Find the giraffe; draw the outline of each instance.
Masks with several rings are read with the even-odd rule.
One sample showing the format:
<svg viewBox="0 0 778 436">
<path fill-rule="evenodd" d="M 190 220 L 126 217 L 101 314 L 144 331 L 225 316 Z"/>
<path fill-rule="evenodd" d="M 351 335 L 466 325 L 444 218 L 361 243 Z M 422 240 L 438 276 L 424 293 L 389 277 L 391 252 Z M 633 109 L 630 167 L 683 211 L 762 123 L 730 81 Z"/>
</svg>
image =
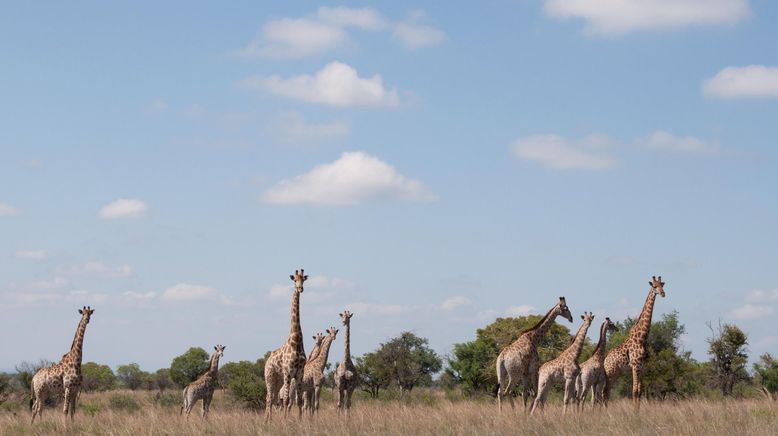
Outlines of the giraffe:
<svg viewBox="0 0 778 436">
<path fill-rule="evenodd" d="M 591 390 L 592 394 L 592 406 L 602 401 L 606 378 L 604 364 L 606 352 L 607 336 L 608 331 L 613 332 L 618 330 L 615 324 L 607 316 L 600 329 L 600 334 L 598 343 L 591 356 L 581 365 L 579 374 L 576 380 L 577 401 L 579 406 L 582 406 L 588 391 Z"/>
<path fill-rule="evenodd" d="M 520 337 L 501 351 L 497 358 L 496 363 L 497 380 L 499 385 L 497 394 L 499 410 L 502 410 L 502 398 L 507 395 L 510 401 L 511 407 L 515 408 L 512 396 L 513 388 L 521 382 L 523 389 L 523 398 L 525 409 L 527 408 L 527 402 L 531 390 L 537 386 L 539 359 L 536 347 L 553 324 L 556 317 L 560 315 L 572 323 L 572 316 L 566 303 L 565 297 L 559 297 L 559 302 L 548 311 L 536 325 L 522 333 Z"/>
<path fill-rule="evenodd" d="M 215 351 L 210 358 L 209 367 L 207 371 L 185 387 L 183 391 L 183 404 L 180 413 L 186 412 L 187 419 L 192 409 L 198 400 L 202 400 L 202 414 L 203 418 L 207 419 L 210 404 L 213 397 L 214 391 L 218 384 L 218 373 L 219 359 L 223 356 L 223 352 L 226 347 L 222 345 L 216 345 L 214 348 Z"/>
<path fill-rule="evenodd" d="M 578 362 L 586 336 L 588 330 L 595 316 L 590 312 L 585 312 L 581 317 L 583 321 L 581 326 L 568 347 L 556 358 L 546 362 L 539 368 L 539 381 L 537 395 L 532 407 L 531 414 L 534 414 L 538 407 L 543 408 L 548 391 L 554 383 L 564 379 L 564 400 L 563 413 L 566 414 L 567 408 L 570 401 L 575 401 L 575 381 L 580 371 Z"/>
<path fill-rule="evenodd" d="M 31 423 L 34 422 L 36 416 L 41 416 L 44 403 L 47 398 L 59 397 L 64 395 L 64 402 L 63 411 L 66 417 L 69 416 L 72 422 L 76 407 L 76 403 L 82 380 L 81 369 L 84 334 L 91 317 L 95 310 L 89 306 L 85 306 L 77 311 L 82 315 L 69 352 L 64 354 L 60 362 L 49 367 L 39 369 L 32 378 L 32 395 L 31 406 L 32 414 Z"/>
<path fill-rule="evenodd" d="M 630 330 L 627 339 L 621 344 L 613 348 L 607 355 L 604 362 L 606 378 L 604 401 L 606 405 L 609 398 L 610 390 L 615 382 L 624 370 L 629 366 L 632 371 L 632 398 L 635 408 L 639 409 L 640 404 L 642 371 L 647 357 L 646 341 L 648 337 L 655 300 L 658 294 L 665 298 L 664 284 L 661 277 L 654 277 L 649 281 L 650 289 L 646 301 L 638 319 Z"/>
<path fill-rule="evenodd" d="M 284 417 L 286 417 L 291 408 L 295 399 L 298 404 L 299 416 L 303 415 L 302 410 L 299 391 L 306 359 L 300 322 L 299 302 L 300 295 L 303 291 L 303 284 L 309 276 L 304 275 L 304 269 L 296 270 L 294 274 L 289 276 L 294 283 L 294 289 L 291 307 L 291 323 L 290 332 L 287 340 L 283 346 L 273 351 L 265 365 L 265 378 L 267 389 L 265 422 L 271 419 L 273 405 L 280 401 L 283 409 Z M 283 394 L 279 400 L 279 393 Z"/>
<path fill-rule="evenodd" d="M 345 329 L 344 352 L 344 357 L 336 369 L 335 380 L 338 391 L 338 401 L 337 406 L 339 411 L 345 411 L 347 414 L 351 404 L 351 398 L 354 390 L 358 382 L 358 375 L 355 366 L 351 360 L 350 349 L 350 320 L 354 314 L 348 311 L 344 311 L 340 316 Z"/>
<path fill-rule="evenodd" d="M 324 380 L 324 369 L 327 364 L 328 357 L 331 344 L 335 340 L 338 330 L 331 326 L 327 331 L 327 335 L 321 344 L 317 355 L 307 361 L 304 371 L 302 387 L 303 408 L 307 410 L 312 414 L 318 411 L 321 390 Z"/>
<path fill-rule="evenodd" d="M 316 358 L 320 350 L 320 347 L 325 337 L 320 331 L 318 334 L 311 337 L 314 339 L 314 345 L 309 356 L 306 361 L 306 368 L 309 362 Z M 279 392 L 278 398 L 283 398 L 286 394 L 286 390 L 282 388 Z M 276 402 L 273 406 L 280 408 L 281 404 L 279 403 L 277 397 Z"/>
</svg>

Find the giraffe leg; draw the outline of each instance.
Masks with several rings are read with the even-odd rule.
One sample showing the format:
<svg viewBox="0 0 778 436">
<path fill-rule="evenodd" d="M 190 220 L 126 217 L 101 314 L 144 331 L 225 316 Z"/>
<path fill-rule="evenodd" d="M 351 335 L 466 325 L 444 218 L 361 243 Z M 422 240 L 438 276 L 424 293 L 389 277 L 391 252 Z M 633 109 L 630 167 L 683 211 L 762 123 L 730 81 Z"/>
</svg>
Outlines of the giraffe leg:
<svg viewBox="0 0 778 436">
<path fill-rule="evenodd" d="M 563 414 L 566 414 L 568 405 L 572 401 L 574 401 L 575 395 L 575 378 L 567 378 L 565 381 L 564 397 Z"/>
<path fill-rule="evenodd" d="M 550 384 L 546 378 L 541 378 L 538 386 L 538 390 L 537 395 L 532 405 L 531 409 L 530 414 L 534 414 L 537 408 L 540 407 L 542 410 L 544 405 L 546 395 L 549 388 Z"/>
<path fill-rule="evenodd" d="M 354 387 L 353 385 L 348 388 L 347 392 L 346 403 L 346 411 L 347 415 L 349 414 L 351 405 L 351 398 L 353 393 Z"/>
<path fill-rule="evenodd" d="M 637 364 L 632 366 L 633 379 L 632 396 L 635 407 L 638 410 L 640 406 L 641 388 L 642 364 Z"/>
<path fill-rule="evenodd" d="M 73 392 L 70 399 L 69 412 L 70 418 L 72 422 L 74 419 L 74 415 L 76 408 L 77 399 L 79 394 L 79 392 L 76 387 L 75 392 Z"/>
<path fill-rule="evenodd" d="M 71 398 L 74 394 L 74 393 L 70 387 L 66 387 L 68 388 L 65 388 L 64 397 L 63 408 L 63 412 L 66 418 L 69 416 L 70 412 Z"/>
<path fill-rule="evenodd" d="M 339 411 L 343 411 L 342 410 L 345 405 L 344 401 L 344 397 L 345 389 L 339 385 L 338 390 L 338 398 L 337 407 Z"/>
<path fill-rule="evenodd" d="M 203 398 L 202 407 L 202 415 L 205 420 L 206 418 L 207 420 L 210 407 L 210 403 L 212 399 L 212 392 L 211 395 L 207 395 Z"/>
<path fill-rule="evenodd" d="M 311 414 L 318 413 L 319 405 L 319 401 L 321 393 L 321 386 L 314 386 L 313 401 Z"/>
</svg>

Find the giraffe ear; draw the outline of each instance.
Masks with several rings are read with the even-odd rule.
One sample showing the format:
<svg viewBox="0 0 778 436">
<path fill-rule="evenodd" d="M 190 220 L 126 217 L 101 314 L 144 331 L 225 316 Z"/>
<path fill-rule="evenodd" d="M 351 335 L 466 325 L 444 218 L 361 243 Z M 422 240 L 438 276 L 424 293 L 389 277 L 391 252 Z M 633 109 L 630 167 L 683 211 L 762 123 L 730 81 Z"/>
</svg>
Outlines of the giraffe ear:
<svg viewBox="0 0 778 436">
<path fill-rule="evenodd" d="M 294 280 L 294 275 L 291 275 L 289 276 L 291 280 Z"/>
<path fill-rule="evenodd" d="M 303 277 L 303 281 L 306 281 L 308 279 L 308 275 L 304 275 Z"/>
<path fill-rule="evenodd" d="M 652 288 L 653 286 L 653 282 L 649 281 L 649 284 Z"/>
<path fill-rule="evenodd" d="M 217 350 L 218 352 L 218 350 L 217 346 L 214 346 L 214 350 Z"/>
<path fill-rule="evenodd" d="M 81 309 L 78 310 L 79 314 L 83 314 L 83 310 Z"/>
<path fill-rule="evenodd" d="M 584 315 L 581 315 L 581 319 L 585 319 Z"/>
</svg>

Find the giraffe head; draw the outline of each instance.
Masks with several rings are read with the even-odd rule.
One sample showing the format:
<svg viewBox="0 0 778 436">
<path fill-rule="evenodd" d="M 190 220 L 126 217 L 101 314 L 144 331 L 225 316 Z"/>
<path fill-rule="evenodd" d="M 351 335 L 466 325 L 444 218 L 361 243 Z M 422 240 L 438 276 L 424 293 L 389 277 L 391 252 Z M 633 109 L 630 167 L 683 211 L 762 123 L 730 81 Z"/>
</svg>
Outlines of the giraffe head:
<svg viewBox="0 0 778 436">
<path fill-rule="evenodd" d="M 294 275 L 290 275 L 290 279 L 294 282 L 295 292 L 302 293 L 303 291 L 303 282 L 307 280 L 308 276 L 303 274 L 305 269 L 295 270 Z"/>
<path fill-rule="evenodd" d="M 83 308 L 78 310 L 79 314 L 83 315 L 82 316 L 82 319 L 85 319 L 85 323 L 89 323 L 91 316 L 94 312 L 95 311 L 93 308 L 92 310 L 90 306 L 84 306 Z"/>
<path fill-rule="evenodd" d="M 559 315 L 560 315 L 572 323 L 573 322 L 573 318 L 571 313 L 566 303 L 566 301 L 565 297 L 561 296 L 560 298 L 559 296 L 559 302 L 557 306 Z"/>
<path fill-rule="evenodd" d="M 595 317 L 595 316 L 593 313 L 589 312 L 585 312 L 583 313 L 585 314 L 581 315 L 581 319 L 584 320 L 585 323 L 591 323 Z"/>
<path fill-rule="evenodd" d="M 226 346 L 220 345 L 216 345 L 214 348 L 216 352 L 216 353 L 219 357 L 223 357 L 223 353 Z"/>
<path fill-rule="evenodd" d="M 654 293 L 664 298 L 665 296 L 664 286 L 665 282 L 663 282 L 661 276 L 657 277 L 653 276 L 651 281 L 649 283 Z"/>
<path fill-rule="evenodd" d="M 325 336 L 320 332 L 313 336 L 314 342 L 314 347 L 322 346 L 321 345 Z"/>
<path fill-rule="evenodd" d="M 334 341 L 339 330 L 334 327 L 331 327 L 325 331 L 327 332 L 329 337 L 331 337 L 331 340 Z"/>
<path fill-rule="evenodd" d="M 618 328 L 615 323 L 612 322 L 609 317 L 605 317 L 605 327 L 606 331 L 614 332 L 618 331 Z"/>
<path fill-rule="evenodd" d="M 340 314 L 341 320 L 342 318 L 343 325 L 349 325 L 351 317 L 353 316 L 353 313 L 352 313 L 347 310 Z"/>
</svg>

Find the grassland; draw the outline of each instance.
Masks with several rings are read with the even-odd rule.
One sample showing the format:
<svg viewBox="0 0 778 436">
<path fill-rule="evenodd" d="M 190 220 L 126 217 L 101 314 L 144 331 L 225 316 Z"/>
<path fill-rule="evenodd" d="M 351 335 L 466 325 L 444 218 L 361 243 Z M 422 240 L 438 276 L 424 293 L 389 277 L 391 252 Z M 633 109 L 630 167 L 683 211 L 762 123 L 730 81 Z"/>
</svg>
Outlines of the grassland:
<svg viewBox="0 0 778 436">
<path fill-rule="evenodd" d="M 287 420 L 278 417 L 267 425 L 262 414 L 245 410 L 233 404 L 221 392 L 217 392 L 207 423 L 193 413 L 189 420 L 179 416 L 178 394 L 171 394 L 158 401 L 148 392 L 109 392 L 82 395 L 74 423 L 66 423 L 59 409 L 47 409 L 41 421 L 30 426 L 28 410 L 7 408 L 0 412 L 0 431 L 4 435 L 88 434 L 94 435 L 206 435 L 277 434 L 328 434 L 347 435 L 396 434 L 445 434 L 449 435 L 500 434 L 544 435 L 549 434 L 648 435 L 670 434 L 691 435 L 778 435 L 778 403 L 764 400 L 716 401 L 693 400 L 658 402 L 646 402 L 637 414 L 628 401 L 616 401 L 608 409 L 563 415 L 559 405 L 549 404 L 542 415 L 529 417 L 518 411 L 498 413 L 496 405 L 490 401 L 451 401 L 437 395 L 410 401 L 395 401 L 363 400 L 356 402 L 348 419 L 338 415 L 331 400 L 324 400 L 318 417 L 299 419 L 295 416 Z"/>
</svg>

